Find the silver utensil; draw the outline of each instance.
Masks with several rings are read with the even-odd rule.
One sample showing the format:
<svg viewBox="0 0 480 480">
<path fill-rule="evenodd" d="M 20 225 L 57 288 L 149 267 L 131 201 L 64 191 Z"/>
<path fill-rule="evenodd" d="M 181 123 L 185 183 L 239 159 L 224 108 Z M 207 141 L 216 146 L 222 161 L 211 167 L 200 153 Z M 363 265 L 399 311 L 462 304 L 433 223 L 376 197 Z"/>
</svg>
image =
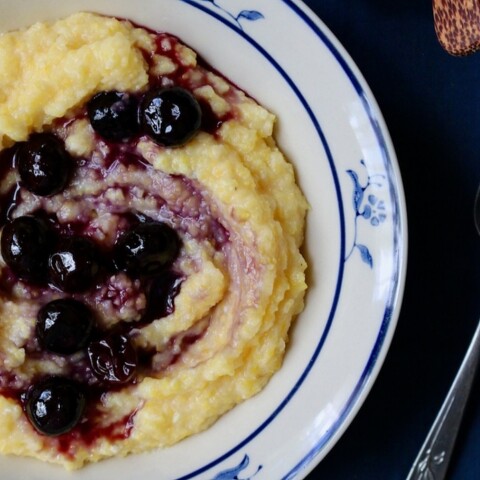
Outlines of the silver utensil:
<svg viewBox="0 0 480 480">
<path fill-rule="evenodd" d="M 450 459 L 454 446 L 479 361 L 480 353 L 480 322 L 479 322 L 466 354 L 441 408 L 409 473 L 407 480 L 445 480 Z M 480 235 L 480 187 L 475 198 L 474 220 L 477 231 Z"/>
</svg>

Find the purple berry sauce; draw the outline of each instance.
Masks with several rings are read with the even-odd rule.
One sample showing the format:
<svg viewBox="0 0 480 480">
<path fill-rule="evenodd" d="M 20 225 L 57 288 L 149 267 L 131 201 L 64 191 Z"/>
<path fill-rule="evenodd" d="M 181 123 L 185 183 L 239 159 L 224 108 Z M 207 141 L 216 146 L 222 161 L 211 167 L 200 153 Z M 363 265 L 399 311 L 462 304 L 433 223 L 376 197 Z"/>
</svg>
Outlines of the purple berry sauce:
<svg viewBox="0 0 480 480">
<path fill-rule="evenodd" d="M 22 215 L 31 215 L 50 225 L 52 232 L 51 251 L 72 253 L 62 264 L 52 260 L 53 253 L 47 251 L 49 266 L 55 270 L 34 283 L 28 276 L 24 278 L 7 265 L 0 274 L 0 300 L 15 300 L 15 290 L 22 289 L 24 297 L 40 309 L 48 303 L 60 298 L 83 303 L 93 314 L 94 324 L 76 346 L 63 349 L 57 345 L 58 337 L 47 338 L 44 323 L 32 329 L 31 336 L 23 346 L 28 361 L 54 362 L 61 366 L 61 379 L 67 379 L 80 389 L 79 397 L 85 405 L 75 411 L 81 418 L 46 421 L 45 426 L 33 424 L 65 456 L 73 455 L 77 444 L 89 446 L 101 437 L 114 441 L 128 438 L 134 424 L 135 411 L 106 426 L 102 421 L 101 400 L 106 393 L 130 388 L 147 376 L 154 376 L 180 359 L 182 354 L 203 335 L 208 325 L 203 324 L 171 338 L 164 350 L 134 348 L 134 338 L 143 327 L 174 312 L 175 300 L 185 279 L 178 266 L 177 258 L 181 253 L 181 239 L 192 238 L 209 241 L 219 252 L 229 241 L 229 233 L 213 210 L 207 194 L 192 180 L 176 175 L 170 175 L 157 171 L 139 155 L 136 148 L 140 137 L 145 134 L 123 117 L 117 131 L 109 134 L 108 129 L 115 120 L 108 109 L 111 98 L 128 99 L 128 108 L 141 103 L 142 94 L 120 93 L 114 95 L 105 93 L 106 101 L 96 102 L 103 111 L 104 119 L 95 130 L 97 144 L 93 154 L 86 158 L 72 158 L 72 169 L 46 187 L 36 188 L 31 179 L 21 180 L 16 159 L 19 146 L 25 149 L 28 142 L 22 142 L 0 152 L 0 184 L 4 186 L 0 198 L 0 229 Z M 169 257 L 147 275 L 142 268 L 122 269 L 122 262 L 115 258 L 115 246 L 123 236 L 151 222 L 165 225 L 179 236 L 178 248 L 170 247 Z M 155 52 L 143 52 L 148 65 L 152 65 L 155 53 L 170 57 L 178 66 L 174 73 L 159 77 L 151 75 L 149 89 L 178 87 L 190 92 L 208 83 L 207 70 L 213 71 L 200 59 L 203 74 L 192 80 L 178 55 L 179 40 L 171 35 L 161 33 L 156 36 Z M 39 389 L 63 380 L 40 374 L 33 378 L 4 368 L 0 351 L 0 394 L 20 403 L 33 423 L 32 391 L 40 398 Z M 198 101 L 202 121 L 193 122 L 196 128 L 214 135 L 225 121 L 233 117 L 232 113 L 219 118 L 204 100 Z M 70 126 L 77 120 L 94 116 L 85 105 L 74 118 L 56 120 L 48 134 L 64 138 Z M 75 217 L 65 220 L 59 216 L 55 201 L 61 198 L 82 204 Z M 70 245 L 90 241 L 94 265 L 81 263 L 85 255 L 67 251 Z M 58 186 L 67 179 L 73 185 L 82 183 L 98 186 L 92 193 L 81 194 L 68 185 L 59 193 Z M 133 207 L 146 199 L 149 207 L 143 211 Z M 107 232 L 100 221 L 104 216 L 111 226 Z M 132 180 L 140 177 L 148 179 L 147 186 Z M 122 203 L 111 199 L 118 197 L 130 200 Z M 72 280 L 69 268 L 79 275 Z M 134 206 L 125 209 L 125 202 Z M 153 249 L 162 248 L 153 242 Z"/>
</svg>

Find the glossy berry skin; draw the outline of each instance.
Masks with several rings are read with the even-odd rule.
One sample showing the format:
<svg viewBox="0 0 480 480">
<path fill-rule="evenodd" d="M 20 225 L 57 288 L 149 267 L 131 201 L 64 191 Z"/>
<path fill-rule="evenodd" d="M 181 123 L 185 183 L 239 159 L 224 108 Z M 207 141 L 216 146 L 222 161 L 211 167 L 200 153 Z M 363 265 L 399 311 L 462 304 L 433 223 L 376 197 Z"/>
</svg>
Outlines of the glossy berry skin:
<svg viewBox="0 0 480 480">
<path fill-rule="evenodd" d="M 155 89 L 146 93 L 142 100 L 139 112 L 140 122 L 142 133 L 146 134 L 152 138 L 155 142 L 162 146 L 173 147 L 184 145 L 192 138 L 200 127 L 202 115 L 201 107 L 196 99 L 189 91 L 179 87 Z"/>
<path fill-rule="evenodd" d="M 97 94 L 91 98 L 87 105 L 87 111 L 89 119 L 93 129 L 102 137 L 107 140 L 116 141 L 127 140 L 137 133 L 138 129 L 138 117 L 137 113 L 138 107 L 138 103 L 135 97 L 127 93 L 114 91 L 105 91 Z"/>
<path fill-rule="evenodd" d="M 76 426 L 81 418 L 84 411 L 86 401 L 85 396 L 80 386 L 74 382 L 65 378 L 59 377 L 50 377 L 31 387 L 26 396 L 25 410 L 30 421 L 36 430 L 40 433 L 49 436 L 58 436 L 68 432 Z"/>
<path fill-rule="evenodd" d="M 105 338 L 90 343 L 87 348 L 87 352 L 91 368 L 94 374 L 101 382 L 114 385 L 122 385 L 133 381 L 137 368 L 137 355 L 135 350 L 129 339 L 126 336 L 113 334 Z"/>
<path fill-rule="evenodd" d="M 35 282 L 42 282 L 46 280 L 48 259 L 52 243 L 53 233 L 48 223 L 44 219 L 33 216 L 23 216 L 15 219 L 4 226 L 1 238 L 1 250 L 2 256 L 5 262 L 18 277 L 24 280 Z"/>
<path fill-rule="evenodd" d="M 119 238 L 114 247 L 114 261 L 118 269 L 127 271 L 131 276 L 146 276 L 155 274 L 161 271 L 175 260 L 178 255 L 180 247 L 180 240 L 175 230 L 164 223 L 158 222 L 147 222 L 138 224 Z"/>
<path fill-rule="evenodd" d="M 93 314 L 87 306 L 81 302 L 70 298 L 53 300 L 42 307 L 37 314 L 36 332 L 38 341 L 43 348 L 53 353 L 64 355 L 72 354 L 84 348 L 90 337 L 94 322 Z"/>
<path fill-rule="evenodd" d="M 15 160 L 21 180 L 21 185 L 31 192 L 39 196 L 50 196 L 60 192 L 65 188 L 69 181 L 73 170 L 73 160 L 67 152 L 63 143 L 59 138 L 52 134 L 46 133 L 38 133 L 30 136 L 27 142 L 20 144 L 15 156 Z"/>
<path fill-rule="evenodd" d="M 100 256 L 96 244 L 88 238 L 72 236 L 62 238 L 54 250 L 49 259 L 49 278 L 53 285 L 65 292 L 73 293 L 76 292 L 83 292 L 94 286 L 100 269 Z"/>
<path fill-rule="evenodd" d="M 176 297 L 180 291 L 183 280 L 182 276 L 176 273 L 167 270 L 167 271 L 153 278 L 150 284 L 147 295 L 147 305 L 146 310 L 142 319 L 145 322 L 150 322 L 164 317 L 174 312 L 175 306 L 174 302 Z"/>
</svg>

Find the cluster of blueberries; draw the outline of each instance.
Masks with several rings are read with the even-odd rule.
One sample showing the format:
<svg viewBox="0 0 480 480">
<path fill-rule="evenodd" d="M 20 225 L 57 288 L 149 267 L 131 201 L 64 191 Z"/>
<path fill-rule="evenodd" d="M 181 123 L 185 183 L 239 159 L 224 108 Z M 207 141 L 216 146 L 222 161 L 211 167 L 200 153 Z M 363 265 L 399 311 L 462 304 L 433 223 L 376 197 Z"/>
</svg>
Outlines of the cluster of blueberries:
<svg viewBox="0 0 480 480">
<path fill-rule="evenodd" d="M 111 252 L 102 252 L 97 244 L 85 236 L 60 234 L 58 226 L 43 211 L 9 220 L 3 228 L 0 244 L 1 253 L 5 262 L 16 277 L 36 285 L 51 287 L 68 294 L 82 293 L 97 285 L 101 274 L 123 271 L 133 278 L 157 277 L 156 281 L 165 292 L 179 279 L 167 269 L 178 256 L 181 245 L 178 235 L 169 225 L 138 215 L 133 227 L 118 238 Z M 138 134 L 146 134 L 162 146 L 179 146 L 191 139 L 201 125 L 201 108 L 191 93 L 179 87 L 149 90 L 141 99 L 127 93 L 113 91 L 97 93 L 87 104 L 87 113 L 93 128 L 105 140 L 117 142 L 127 140 Z M 39 309 L 35 331 L 39 346 L 45 351 L 61 355 L 70 355 L 85 349 L 91 370 L 100 382 L 107 386 L 125 385 L 135 378 L 137 367 L 137 354 L 128 337 L 122 334 L 103 334 L 97 331 L 93 313 L 83 302 L 67 297 L 49 302 Z M 39 433 L 51 436 L 57 436 L 72 430 L 82 417 L 86 403 L 85 389 L 74 381 L 60 376 L 51 376 L 34 383 L 22 397 L 26 414 Z M 69 184 L 74 168 L 74 162 L 60 139 L 49 133 L 37 133 L 16 146 L 14 163 L 20 178 L 20 185 L 38 196 L 49 196 L 59 193 Z"/>
<path fill-rule="evenodd" d="M 172 147 L 180 146 L 188 142 L 201 126 L 202 112 L 200 105 L 195 97 L 188 90 L 178 87 L 152 89 L 148 91 L 140 98 L 136 95 L 118 91 L 101 92 L 94 96 L 87 104 L 88 115 L 93 128 L 105 139 L 116 141 L 128 139 L 138 134 L 146 134 L 157 143 L 163 146 Z"/>
</svg>

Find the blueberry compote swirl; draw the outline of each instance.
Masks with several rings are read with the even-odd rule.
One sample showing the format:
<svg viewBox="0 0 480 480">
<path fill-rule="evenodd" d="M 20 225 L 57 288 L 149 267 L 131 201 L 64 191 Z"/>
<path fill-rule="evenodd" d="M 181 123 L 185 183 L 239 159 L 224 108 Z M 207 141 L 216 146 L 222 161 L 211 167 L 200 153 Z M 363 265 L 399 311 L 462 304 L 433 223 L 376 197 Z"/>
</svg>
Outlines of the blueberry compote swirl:
<svg viewBox="0 0 480 480">
<path fill-rule="evenodd" d="M 42 81 L 22 82 L 20 100 L 8 92 L 8 117 L 0 107 L 0 453 L 28 456 L 74 468 L 106 458 L 169 446 L 210 427 L 221 415 L 260 392 L 282 364 L 293 319 L 303 308 L 306 263 L 301 252 L 308 204 L 296 183 L 294 169 L 278 148 L 273 136 L 276 117 L 208 66 L 175 37 L 138 28 L 128 22 L 82 12 L 29 32 L 27 36 L 3 46 L 6 51 L 15 43 L 22 72 L 33 70 Z M 0 87 L 6 78 L 17 86 L 16 77 L 1 74 Z M 37 103 L 38 91 L 46 82 L 45 96 Z M 42 46 L 33 59 L 29 54 L 37 44 Z M 50 65 L 48 78 L 44 78 L 45 65 Z"/>
<path fill-rule="evenodd" d="M 141 94 L 112 91 L 98 93 L 71 117 L 56 120 L 45 132 L 32 134 L 28 139 L 0 152 L 1 184 L 0 220 L 2 229 L 1 249 L 3 264 L 0 281 L 0 292 L 3 302 L 17 303 L 17 313 L 28 320 L 16 340 L 26 356 L 18 366 L 6 360 L 0 364 L 0 394 L 19 401 L 27 417 L 39 434 L 56 439 L 58 449 L 67 455 L 72 442 L 80 440 L 87 445 L 102 436 L 114 440 L 128 437 L 137 407 L 127 406 L 120 417 L 106 423 L 102 418 L 104 394 L 114 391 L 127 390 L 147 377 L 159 376 L 180 358 L 183 352 L 202 337 L 208 325 L 208 318 L 195 323 L 180 333 L 167 336 L 163 345 L 151 345 L 140 333 L 153 322 L 172 314 L 175 309 L 175 300 L 189 271 L 195 271 L 197 259 L 184 253 L 184 242 L 205 242 L 213 252 L 221 252 L 230 238 L 215 212 L 214 203 L 195 181 L 179 175 L 168 175 L 150 165 L 138 149 L 138 140 L 146 137 L 161 147 L 178 147 L 184 145 L 201 129 L 213 133 L 222 122 L 205 105 L 201 106 L 189 90 L 171 79 L 162 87 L 159 78 L 151 78 L 152 87 Z M 88 129 L 91 142 L 83 155 L 69 153 L 67 146 L 72 137 L 82 136 Z"/>
</svg>

